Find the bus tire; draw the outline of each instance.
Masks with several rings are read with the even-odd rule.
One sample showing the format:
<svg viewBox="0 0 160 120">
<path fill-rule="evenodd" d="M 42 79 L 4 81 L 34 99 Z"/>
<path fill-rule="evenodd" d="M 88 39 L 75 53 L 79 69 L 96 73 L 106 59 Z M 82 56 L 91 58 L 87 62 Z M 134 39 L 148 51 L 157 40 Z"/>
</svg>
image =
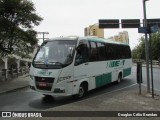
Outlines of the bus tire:
<svg viewBox="0 0 160 120">
<path fill-rule="evenodd" d="M 122 79 L 122 75 L 123 74 L 119 73 L 117 83 L 120 83 Z"/>
<path fill-rule="evenodd" d="M 44 96 L 44 97 L 48 98 L 52 98 L 54 96 L 50 95 L 43 94 Z"/>
<path fill-rule="evenodd" d="M 77 99 L 83 98 L 86 94 L 88 89 L 88 88 L 87 84 L 82 83 L 79 88 L 78 94 L 74 95 L 73 97 Z"/>
</svg>

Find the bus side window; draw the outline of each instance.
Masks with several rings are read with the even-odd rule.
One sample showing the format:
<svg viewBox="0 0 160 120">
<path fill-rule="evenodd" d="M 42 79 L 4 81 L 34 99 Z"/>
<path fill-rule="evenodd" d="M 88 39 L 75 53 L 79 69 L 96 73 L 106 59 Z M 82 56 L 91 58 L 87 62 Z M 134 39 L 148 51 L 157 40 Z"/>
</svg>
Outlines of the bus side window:
<svg viewBox="0 0 160 120">
<path fill-rule="evenodd" d="M 98 52 L 99 60 L 100 61 L 105 61 L 106 59 L 106 51 L 105 44 L 103 43 L 97 43 Z"/>
<path fill-rule="evenodd" d="M 107 44 L 106 48 L 107 46 L 106 52 L 107 56 L 107 60 L 112 60 L 113 58 L 113 53 L 112 48 L 113 50 L 112 45 L 113 44 Z"/>
<path fill-rule="evenodd" d="M 131 58 L 131 51 L 129 46 L 127 46 L 127 51 L 128 55 L 127 58 Z"/>
<path fill-rule="evenodd" d="M 85 63 L 86 61 L 87 63 L 89 58 L 88 55 L 88 50 L 87 43 L 85 43 L 82 41 L 80 41 L 80 43 L 77 48 L 77 53 L 75 61 L 75 65 L 79 65 Z"/>
<path fill-rule="evenodd" d="M 98 52 L 96 42 L 90 42 L 90 56 L 89 61 L 91 62 L 98 61 Z"/>
</svg>

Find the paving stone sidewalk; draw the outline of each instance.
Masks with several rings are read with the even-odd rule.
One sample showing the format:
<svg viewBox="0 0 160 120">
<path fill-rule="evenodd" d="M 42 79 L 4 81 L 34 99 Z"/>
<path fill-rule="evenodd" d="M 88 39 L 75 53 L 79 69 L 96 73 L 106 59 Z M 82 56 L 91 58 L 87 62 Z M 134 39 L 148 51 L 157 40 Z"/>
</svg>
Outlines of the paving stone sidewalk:
<svg viewBox="0 0 160 120">
<path fill-rule="evenodd" d="M 24 75 L 17 78 L 11 79 L 13 80 L 0 81 L 0 94 L 2 94 L 15 91 L 20 89 L 25 88 L 29 86 L 29 75 L 27 74 Z"/>
</svg>

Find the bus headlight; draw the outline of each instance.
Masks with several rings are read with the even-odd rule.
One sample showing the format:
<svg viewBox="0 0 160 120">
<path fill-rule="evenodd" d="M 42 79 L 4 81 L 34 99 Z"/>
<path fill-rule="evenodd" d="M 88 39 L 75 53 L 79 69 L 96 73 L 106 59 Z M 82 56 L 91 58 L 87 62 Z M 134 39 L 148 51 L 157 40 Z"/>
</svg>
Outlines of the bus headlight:
<svg viewBox="0 0 160 120">
<path fill-rule="evenodd" d="M 66 76 L 64 77 L 60 77 L 57 82 L 58 84 L 60 82 L 71 78 L 71 76 Z"/>
</svg>

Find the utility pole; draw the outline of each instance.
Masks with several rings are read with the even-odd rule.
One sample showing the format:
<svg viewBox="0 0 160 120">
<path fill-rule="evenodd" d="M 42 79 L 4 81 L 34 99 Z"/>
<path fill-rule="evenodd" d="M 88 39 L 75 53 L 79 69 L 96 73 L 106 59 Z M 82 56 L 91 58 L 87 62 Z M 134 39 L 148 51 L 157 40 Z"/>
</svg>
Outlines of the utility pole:
<svg viewBox="0 0 160 120">
<path fill-rule="evenodd" d="M 43 39 L 43 43 L 45 39 L 49 39 L 44 37 L 45 34 L 49 34 L 49 32 L 38 32 L 38 34 L 42 34 L 44 36 L 41 38 L 37 38 L 39 39 Z"/>
<path fill-rule="evenodd" d="M 150 92 L 150 83 L 149 70 L 149 56 L 148 52 L 149 54 L 148 47 L 148 42 L 147 37 L 147 33 L 145 33 L 145 48 L 146 62 L 146 66 L 147 80 L 147 92 Z M 146 11 L 146 7 L 145 2 L 149 0 L 143 0 L 143 5 L 144 19 L 144 27 L 147 28 L 147 24 Z"/>
</svg>

